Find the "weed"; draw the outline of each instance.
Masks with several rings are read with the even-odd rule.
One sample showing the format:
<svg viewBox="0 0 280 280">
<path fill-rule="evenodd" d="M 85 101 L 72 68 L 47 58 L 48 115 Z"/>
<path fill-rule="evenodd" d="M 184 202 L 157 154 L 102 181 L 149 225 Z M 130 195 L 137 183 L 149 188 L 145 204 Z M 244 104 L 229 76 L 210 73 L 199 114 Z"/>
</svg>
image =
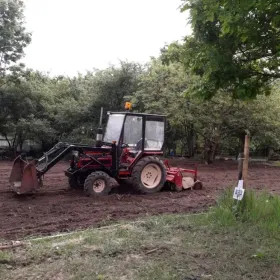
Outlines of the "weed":
<svg viewBox="0 0 280 280">
<path fill-rule="evenodd" d="M 232 189 L 228 189 L 218 201 L 217 206 L 212 210 L 208 216 L 217 225 L 225 227 L 240 225 L 251 227 L 258 230 L 261 236 L 265 235 L 272 237 L 279 238 L 280 230 L 280 198 L 277 196 L 272 196 L 268 193 L 257 193 L 250 190 L 245 192 L 243 200 L 239 201 L 233 200 L 232 197 L 233 192 Z"/>
<path fill-rule="evenodd" d="M 5 264 L 10 262 L 12 258 L 12 254 L 8 252 L 4 251 L 1 251 L 0 249 L 0 264 Z"/>
</svg>

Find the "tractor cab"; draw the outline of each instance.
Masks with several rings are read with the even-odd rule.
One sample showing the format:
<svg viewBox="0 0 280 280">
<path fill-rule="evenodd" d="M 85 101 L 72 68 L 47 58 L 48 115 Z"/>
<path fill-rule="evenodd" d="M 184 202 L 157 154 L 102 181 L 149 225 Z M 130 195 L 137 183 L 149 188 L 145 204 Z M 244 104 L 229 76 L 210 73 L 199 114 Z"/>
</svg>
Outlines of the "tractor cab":
<svg viewBox="0 0 280 280">
<path fill-rule="evenodd" d="M 139 152 L 145 152 L 152 153 L 156 152 L 158 154 L 163 151 L 166 117 L 163 115 L 145 114 L 126 112 L 109 112 L 108 114 L 109 116 L 103 140 L 104 145 L 107 145 L 111 143 L 116 143 L 117 146 L 122 147 L 126 147 L 132 154 L 136 154 Z"/>
</svg>

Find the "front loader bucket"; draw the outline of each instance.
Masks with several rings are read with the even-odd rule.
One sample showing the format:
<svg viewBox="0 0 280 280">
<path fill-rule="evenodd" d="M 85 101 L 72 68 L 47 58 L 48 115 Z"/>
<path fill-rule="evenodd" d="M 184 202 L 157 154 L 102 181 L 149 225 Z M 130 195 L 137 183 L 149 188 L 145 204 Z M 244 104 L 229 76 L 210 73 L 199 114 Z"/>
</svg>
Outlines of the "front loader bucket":
<svg viewBox="0 0 280 280">
<path fill-rule="evenodd" d="M 18 156 L 15 160 L 13 164 L 12 170 L 10 176 L 9 181 L 12 188 L 17 194 L 22 194 L 31 193 L 35 191 L 39 186 L 39 182 L 37 176 L 37 172 L 34 160 L 29 162 L 25 161 L 20 157 L 22 156 Z"/>
</svg>

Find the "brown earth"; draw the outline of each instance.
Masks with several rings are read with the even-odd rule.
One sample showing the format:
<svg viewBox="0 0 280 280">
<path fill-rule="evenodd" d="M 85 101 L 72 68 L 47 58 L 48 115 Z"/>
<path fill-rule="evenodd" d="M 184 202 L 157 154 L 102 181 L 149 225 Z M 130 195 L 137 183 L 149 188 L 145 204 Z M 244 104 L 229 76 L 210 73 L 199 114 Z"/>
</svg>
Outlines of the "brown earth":
<svg viewBox="0 0 280 280">
<path fill-rule="evenodd" d="M 204 190 L 176 192 L 163 191 L 152 195 L 139 195 L 119 189 L 109 196 L 98 198 L 85 197 L 82 191 L 68 189 L 67 179 L 62 172 L 68 167 L 63 163 L 57 165 L 44 177 L 44 187 L 36 195 L 18 196 L 9 190 L 8 178 L 11 168 L 11 162 L 0 162 L 0 239 L 20 239 L 27 236 L 36 235 L 47 235 L 59 232 L 65 232 L 90 227 L 96 227 L 113 220 L 128 219 L 165 213 L 201 212 L 215 203 L 217 197 L 222 190 L 237 183 L 237 162 L 216 162 L 212 166 L 199 165 L 199 178 L 204 184 Z M 254 163 L 250 165 L 249 175 L 250 179 L 250 185 L 257 189 L 267 189 L 272 192 L 280 193 L 279 168 Z M 173 160 L 172 164 L 184 167 L 191 167 L 190 163 L 181 159 Z"/>
</svg>

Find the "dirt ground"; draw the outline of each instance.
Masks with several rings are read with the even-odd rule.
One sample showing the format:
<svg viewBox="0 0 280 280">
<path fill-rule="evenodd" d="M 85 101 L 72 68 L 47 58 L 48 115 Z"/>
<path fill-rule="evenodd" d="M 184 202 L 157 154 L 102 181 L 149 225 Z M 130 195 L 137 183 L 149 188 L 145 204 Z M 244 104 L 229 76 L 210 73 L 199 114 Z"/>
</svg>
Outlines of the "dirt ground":
<svg viewBox="0 0 280 280">
<path fill-rule="evenodd" d="M 82 191 L 69 189 L 67 180 L 63 172 L 68 166 L 63 163 L 57 165 L 44 177 L 44 187 L 36 195 L 19 196 L 10 191 L 8 181 L 12 162 L 0 162 L 0 239 L 11 239 L 15 240 L 32 235 L 47 235 L 59 232 L 65 232 L 90 227 L 97 227 L 113 220 L 126 219 L 166 213 L 179 213 L 203 211 L 215 203 L 217 197 L 222 190 L 237 183 L 237 163 L 223 161 L 210 166 L 204 165 L 199 165 L 199 178 L 204 184 L 204 190 L 176 192 L 163 191 L 152 195 L 139 195 L 119 189 L 106 197 L 96 198 L 85 197 Z M 280 193 L 279 168 L 255 163 L 250 165 L 249 175 L 250 183 L 255 189 L 267 189 L 272 192 Z M 193 167 L 186 161 L 177 158 L 171 164 L 183 167 Z"/>
</svg>

